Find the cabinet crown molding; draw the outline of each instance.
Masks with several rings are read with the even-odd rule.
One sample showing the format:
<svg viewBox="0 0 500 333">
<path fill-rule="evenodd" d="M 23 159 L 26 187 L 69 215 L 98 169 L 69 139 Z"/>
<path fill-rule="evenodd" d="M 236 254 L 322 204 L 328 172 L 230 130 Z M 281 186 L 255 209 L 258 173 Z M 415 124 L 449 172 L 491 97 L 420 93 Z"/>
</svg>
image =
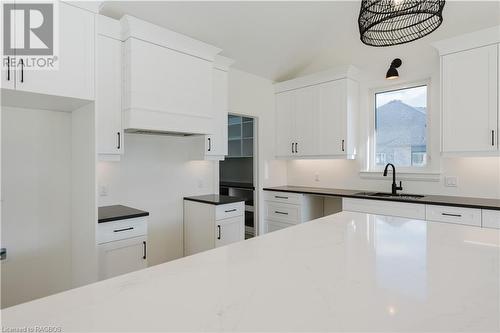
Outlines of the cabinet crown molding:
<svg viewBox="0 0 500 333">
<path fill-rule="evenodd" d="M 432 44 L 438 51 L 440 56 L 453 53 L 475 48 L 493 44 L 500 43 L 500 26 L 497 26 L 477 31 L 461 35 L 432 43 Z"/>
<path fill-rule="evenodd" d="M 129 15 L 125 15 L 121 18 L 122 38 L 122 42 L 130 38 L 135 38 L 161 46 L 206 60 L 210 61 L 214 61 L 215 56 L 222 51 L 222 49 L 167 29 L 139 19 Z"/>
<path fill-rule="evenodd" d="M 311 74 L 304 76 L 281 82 L 274 83 L 275 93 L 279 93 L 300 88 L 346 78 L 352 79 L 359 82 L 360 75 L 360 71 L 355 67 L 351 65 L 346 65 L 337 67 L 324 71 Z"/>
<path fill-rule="evenodd" d="M 106 16 L 100 15 L 96 15 L 96 29 L 98 34 L 115 39 L 121 40 L 121 28 L 120 21 L 111 18 Z"/>
<path fill-rule="evenodd" d="M 235 61 L 233 59 L 219 55 L 216 55 L 214 59 L 214 68 L 224 71 L 228 71 L 230 66 L 234 64 Z"/>
</svg>

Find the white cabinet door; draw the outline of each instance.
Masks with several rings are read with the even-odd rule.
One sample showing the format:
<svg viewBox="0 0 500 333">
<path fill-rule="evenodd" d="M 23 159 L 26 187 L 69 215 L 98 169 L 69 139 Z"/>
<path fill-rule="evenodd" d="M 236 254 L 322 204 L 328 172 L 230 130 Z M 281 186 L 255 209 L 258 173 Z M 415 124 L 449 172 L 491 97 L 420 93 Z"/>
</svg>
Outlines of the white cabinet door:
<svg viewBox="0 0 500 333">
<path fill-rule="evenodd" d="M 244 240 L 244 216 L 239 216 L 232 218 L 221 220 L 216 221 L 215 236 L 216 237 L 215 246 L 218 247 L 230 244 L 236 242 Z"/>
<path fill-rule="evenodd" d="M 18 70 L 16 80 L 16 89 L 29 92 L 90 100 L 94 100 L 94 41 L 95 37 L 94 32 L 94 14 L 87 11 L 59 1 L 59 27 L 57 37 L 59 39 L 58 70 L 29 70 L 25 66 L 21 76 L 21 69 Z"/>
<path fill-rule="evenodd" d="M 485 152 L 497 150 L 498 120 L 497 106 L 499 93 L 497 80 L 498 74 L 497 45 L 492 45 L 442 56 L 442 136 L 443 152 Z"/>
<path fill-rule="evenodd" d="M 147 240 L 145 236 L 143 236 L 98 245 L 99 253 L 99 278 L 104 279 L 142 269 L 147 267 Z"/>
<path fill-rule="evenodd" d="M 296 138 L 294 151 L 296 156 L 314 156 L 319 154 L 317 142 L 319 138 L 317 129 L 319 106 L 319 91 L 318 86 L 311 86 L 295 90 L 295 103 L 296 107 L 295 112 L 295 138 Z"/>
<path fill-rule="evenodd" d="M 338 155 L 345 154 L 346 144 L 346 129 L 347 119 L 346 115 L 347 111 L 347 101 L 346 80 L 337 80 L 319 85 L 319 115 L 318 119 L 319 139 L 319 150 L 321 155 Z"/>
<path fill-rule="evenodd" d="M 226 71 L 215 69 L 213 71 L 213 97 L 214 119 L 214 130 L 212 134 L 207 136 L 205 141 L 206 155 L 209 156 L 224 156 L 228 154 L 228 90 L 228 75 Z"/>
<path fill-rule="evenodd" d="M 276 156 L 282 157 L 286 157 L 295 155 L 295 144 L 296 140 L 295 135 L 295 128 L 296 98 L 294 91 L 287 91 L 277 94 L 276 95 L 276 117 L 275 121 L 276 125 Z"/>
<path fill-rule="evenodd" d="M 98 153 L 103 154 L 121 154 L 123 151 L 123 142 L 121 96 L 121 59 L 122 45 L 121 41 L 102 35 L 97 35 L 96 40 L 97 55 L 96 60 L 96 92 L 95 107 L 98 126 Z"/>
<path fill-rule="evenodd" d="M 482 227 L 500 229 L 500 210 L 487 210 L 483 209 L 482 212 Z"/>
<path fill-rule="evenodd" d="M 267 220 L 265 222 L 265 233 L 269 233 L 275 231 L 287 228 L 295 225 L 293 224 L 291 224 Z"/>
<path fill-rule="evenodd" d="M 379 200 L 348 198 L 343 198 L 342 203 L 342 207 L 343 211 L 348 211 L 372 214 L 401 217 L 425 220 L 426 216 L 426 209 L 425 205 L 402 202 L 398 202 Z"/>
<path fill-rule="evenodd" d="M 11 89 L 15 89 L 15 74 L 16 72 L 11 64 L 11 62 L 13 55 L 8 56 L 3 54 L 4 46 L 4 40 L 3 35 L 4 31 L 3 22 L 0 28 L 0 49 L 2 53 L 3 61 L 0 67 L 0 82 L 1 88 Z M 3 10 L 4 8 L 3 3 L 0 7 L 0 17 L 2 17 L 2 23 L 4 18 Z"/>
</svg>

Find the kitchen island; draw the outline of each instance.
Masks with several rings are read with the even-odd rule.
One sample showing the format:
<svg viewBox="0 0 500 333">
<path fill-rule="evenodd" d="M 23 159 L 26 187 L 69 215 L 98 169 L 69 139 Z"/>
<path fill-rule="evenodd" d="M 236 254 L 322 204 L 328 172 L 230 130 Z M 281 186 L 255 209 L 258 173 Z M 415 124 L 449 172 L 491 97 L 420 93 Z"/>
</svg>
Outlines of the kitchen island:
<svg viewBox="0 0 500 333">
<path fill-rule="evenodd" d="M 342 212 L 252 239 L 201 253 L 2 310 L 2 328 L 45 326 L 59 327 L 64 331 L 396 331 L 498 331 L 500 307 L 500 230 L 358 213 Z"/>
</svg>

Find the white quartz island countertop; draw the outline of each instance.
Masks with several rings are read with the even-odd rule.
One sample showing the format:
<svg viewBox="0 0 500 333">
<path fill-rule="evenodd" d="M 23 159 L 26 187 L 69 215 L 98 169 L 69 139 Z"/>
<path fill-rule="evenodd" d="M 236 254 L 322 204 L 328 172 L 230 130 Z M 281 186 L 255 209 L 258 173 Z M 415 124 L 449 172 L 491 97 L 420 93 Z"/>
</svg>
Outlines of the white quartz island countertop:
<svg viewBox="0 0 500 333">
<path fill-rule="evenodd" d="M 500 328 L 500 276 L 500 230 L 355 213 L 343 212 L 256 238 L 181 259 L 6 309 L 2 311 L 2 328 L 45 326 L 59 327 L 64 331 L 333 331 L 481 331 L 498 332 Z"/>
</svg>

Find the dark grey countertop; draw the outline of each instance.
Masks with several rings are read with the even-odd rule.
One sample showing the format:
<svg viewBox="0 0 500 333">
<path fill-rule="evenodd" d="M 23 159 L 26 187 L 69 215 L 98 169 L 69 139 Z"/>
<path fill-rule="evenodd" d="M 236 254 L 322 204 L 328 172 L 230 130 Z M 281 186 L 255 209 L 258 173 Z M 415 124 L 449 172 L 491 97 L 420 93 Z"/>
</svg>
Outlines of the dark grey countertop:
<svg viewBox="0 0 500 333">
<path fill-rule="evenodd" d="M 242 198 L 230 196 L 211 194 L 207 195 L 195 196 L 185 197 L 184 196 L 184 200 L 192 201 L 209 204 L 215 205 L 219 205 L 240 202 L 244 202 L 245 200 L 246 199 Z"/>
<path fill-rule="evenodd" d="M 127 219 L 140 217 L 149 216 L 149 212 L 144 211 L 130 207 L 121 205 L 113 205 L 111 206 L 103 206 L 98 208 L 98 223 L 101 223 L 114 221 Z"/>
<path fill-rule="evenodd" d="M 418 199 L 414 199 L 391 197 L 379 197 L 363 195 L 359 195 L 358 193 L 367 192 L 375 192 L 377 191 L 355 190 L 338 189 L 328 188 L 323 188 L 296 186 L 280 186 L 278 187 L 264 188 L 264 190 L 271 191 L 308 194 L 326 196 L 344 197 L 391 201 L 417 203 L 433 205 L 456 206 L 470 208 L 500 210 L 500 200 L 498 199 L 477 198 L 469 197 L 448 196 L 438 195 L 424 195 L 424 197 Z"/>
</svg>

